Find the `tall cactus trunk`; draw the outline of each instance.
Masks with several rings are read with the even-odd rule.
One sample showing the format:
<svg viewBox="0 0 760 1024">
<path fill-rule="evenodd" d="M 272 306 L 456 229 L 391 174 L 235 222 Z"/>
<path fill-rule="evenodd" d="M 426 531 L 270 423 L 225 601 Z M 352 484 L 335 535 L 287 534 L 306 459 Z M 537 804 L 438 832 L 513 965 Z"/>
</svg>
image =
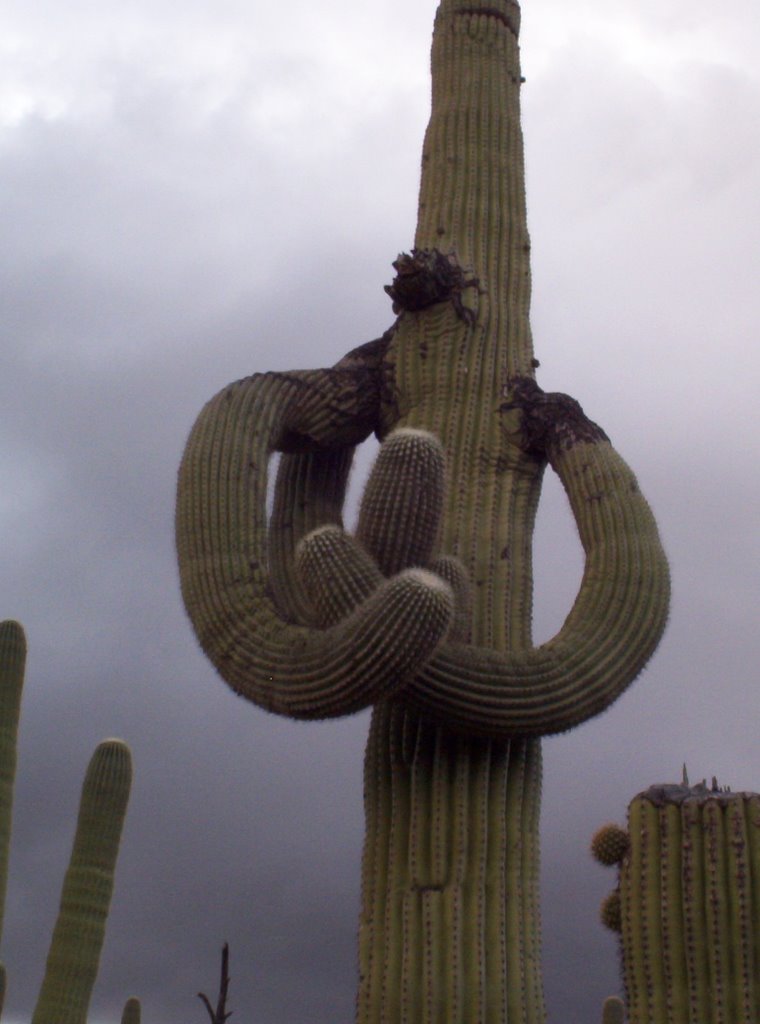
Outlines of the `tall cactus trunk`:
<svg viewBox="0 0 760 1024">
<path fill-rule="evenodd" d="M 544 1020 L 539 964 L 538 831 L 541 768 L 539 742 L 525 739 L 504 742 L 456 737 L 398 707 L 381 706 L 375 709 L 366 760 L 365 784 L 367 829 L 363 870 L 363 904 L 360 932 L 360 985 L 357 1014 L 360 1024 L 395 1022 L 426 1024 Z"/>
<path fill-rule="evenodd" d="M 464 561 L 474 585 L 472 640 L 503 652 L 531 646 L 531 544 L 543 464 L 510 444 L 501 409 L 514 378 L 532 375 L 533 357 L 528 316 L 530 280 L 519 103 L 521 77 L 517 39 L 519 8 L 503 0 L 482 10 L 458 0 L 443 0 L 437 13 L 432 50 L 433 93 L 431 117 L 424 144 L 416 248 L 452 254 L 464 274 L 464 311 L 449 303 L 402 314 L 386 357 L 393 369 L 403 425 L 429 429 L 443 441 L 449 474 L 441 547 Z M 541 755 L 539 739 L 486 740 L 461 738 L 404 710 L 380 706 L 375 710 L 365 769 L 367 836 L 364 858 L 358 1020 L 360 1024 L 543 1021 L 538 888 Z"/>
</svg>

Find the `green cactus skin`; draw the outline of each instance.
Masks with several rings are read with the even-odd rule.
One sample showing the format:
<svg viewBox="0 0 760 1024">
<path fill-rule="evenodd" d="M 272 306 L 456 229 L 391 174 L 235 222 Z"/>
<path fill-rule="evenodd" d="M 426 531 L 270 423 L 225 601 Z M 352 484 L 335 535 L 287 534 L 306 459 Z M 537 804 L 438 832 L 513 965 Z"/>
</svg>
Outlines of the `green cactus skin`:
<svg viewBox="0 0 760 1024">
<path fill-rule="evenodd" d="M 130 750 L 121 740 L 109 739 L 98 745 L 91 759 L 84 780 L 72 853 L 63 885 L 59 915 L 52 936 L 45 974 L 31 1024 L 85 1024 L 92 988 L 96 978 L 113 887 L 115 867 L 130 790 L 132 771 Z"/>
<path fill-rule="evenodd" d="M 657 785 L 638 795 L 628 807 L 630 846 L 619 867 L 622 924 L 621 947 L 629 1024 L 756 1024 L 760 1017 L 760 795 L 726 792 L 700 785 Z"/>
<path fill-rule="evenodd" d="M 26 642 L 24 632 L 19 623 L 11 620 L 0 622 L 0 938 L 2 931 L 8 872 L 8 860 L 11 834 L 13 797 L 16 768 L 17 737 L 26 657 Z"/>
<path fill-rule="evenodd" d="M 530 278 L 519 104 L 519 5 L 509 0 L 478 7 L 460 0 L 441 0 L 432 42 L 433 106 L 423 152 L 418 224 L 413 254 L 400 257 L 390 293 L 399 319 L 383 338 L 353 351 L 331 369 L 257 375 L 229 386 L 207 404 L 193 427 L 180 468 L 176 526 L 182 593 L 196 636 L 221 675 L 238 692 L 266 709 L 297 717 L 327 717 L 374 705 L 365 769 L 366 844 L 364 856 L 357 1019 L 360 1024 L 544 1021 L 539 963 L 538 844 L 542 736 L 565 730 L 603 711 L 635 678 L 658 644 L 667 617 L 669 576 L 654 520 L 629 468 L 572 399 L 538 389 L 528 317 Z M 371 500 L 359 533 L 373 561 L 334 531 L 302 539 L 325 523 L 339 527 L 352 447 L 374 430 L 383 439 L 400 427 L 437 436 L 445 455 L 443 505 L 436 537 L 394 538 L 393 522 L 417 529 L 411 493 L 425 510 L 435 505 L 437 489 L 401 460 L 385 513 Z M 549 462 L 567 492 L 586 557 L 579 595 L 558 635 L 537 649 L 531 641 L 532 533 L 543 471 Z M 409 559 L 431 572 L 441 551 L 466 569 L 472 601 L 465 610 L 466 582 L 437 593 L 429 575 L 407 587 Z M 275 450 L 282 454 L 270 523 L 266 507 L 268 462 Z"/>
<path fill-rule="evenodd" d="M 141 1005 L 139 999 L 135 997 L 130 997 L 125 1004 L 122 1014 L 121 1020 L 121 1024 L 141 1024 Z"/>
</svg>

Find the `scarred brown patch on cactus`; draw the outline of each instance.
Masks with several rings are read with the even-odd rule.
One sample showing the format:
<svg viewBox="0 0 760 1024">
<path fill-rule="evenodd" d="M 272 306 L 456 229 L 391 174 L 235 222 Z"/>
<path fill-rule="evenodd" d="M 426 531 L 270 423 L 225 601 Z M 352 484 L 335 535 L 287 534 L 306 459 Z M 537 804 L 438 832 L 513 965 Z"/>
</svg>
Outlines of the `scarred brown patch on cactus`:
<svg viewBox="0 0 760 1024">
<path fill-rule="evenodd" d="M 532 377 L 516 377 L 508 381 L 505 390 L 508 397 L 500 408 L 501 413 L 519 409 L 523 415 L 521 428 L 525 450 L 538 456 L 551 456 L 558 451 L 566 451 L 581 443 L 595 443 L 609 439 L 604 431 L 586 416 L 580 404 L 570 396 L 557 392 L 544 392 Z"/>
<path fill-rule="evenodd" d="M 465 289 L 479 286 L 477 277 L 468 278 L 453 253 L 444 254 L 437 249 L 421 249 L 413 248 L 410 254 L 401 253 L 392 264 L 397 273 L 392 285 L 386 285 L 384 289 L 393 301 L 393 311 L 398 314 L 404 311 L 419 311 L 440 302 L 451 301 L 459 317 L 469 323 L 474 323 L 476 313 L 462 303 L 462 294 Z"/>
</svg>

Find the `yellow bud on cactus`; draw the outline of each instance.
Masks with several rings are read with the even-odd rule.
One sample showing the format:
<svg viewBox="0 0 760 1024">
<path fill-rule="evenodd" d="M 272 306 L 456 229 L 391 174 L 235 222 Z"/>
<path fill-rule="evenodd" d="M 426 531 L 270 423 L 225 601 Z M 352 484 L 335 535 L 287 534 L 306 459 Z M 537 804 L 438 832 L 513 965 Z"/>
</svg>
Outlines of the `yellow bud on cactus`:
<svg viewBox="0 0 760 1024">
<path fill-rule="evenodd" d="M 602 902 L 600 908 L 600 919 L 603 925 L 612 931 L 620 933 L 622 928 L 621 903 L 620 892 L 616 889 L 609 894 Z"/>
<path fill-rule="evenodd" d="M 596 831 L 591 842 L 591 853 L 596 860 L 603 865 L 610 866 L 620 863 L 628 850 L 629 838 L 626 830 L 615 824 L 606 824 Z"/>
</svg>

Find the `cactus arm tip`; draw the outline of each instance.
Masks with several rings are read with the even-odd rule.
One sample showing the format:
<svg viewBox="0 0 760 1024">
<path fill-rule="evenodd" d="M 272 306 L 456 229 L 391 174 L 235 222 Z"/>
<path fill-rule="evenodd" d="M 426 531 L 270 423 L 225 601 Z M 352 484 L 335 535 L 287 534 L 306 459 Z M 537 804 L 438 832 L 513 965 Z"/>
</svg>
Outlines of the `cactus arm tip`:
<svg viewBox="0 0 760 1024">
<path fill-rule="evenodd" d="M 141 1005 L 140 1000 L 136 997 L 130 997 L 126 1002 L 123 1009 L 121 1020 L 121 1024 L 141 1024 Z"/>
</svg>

